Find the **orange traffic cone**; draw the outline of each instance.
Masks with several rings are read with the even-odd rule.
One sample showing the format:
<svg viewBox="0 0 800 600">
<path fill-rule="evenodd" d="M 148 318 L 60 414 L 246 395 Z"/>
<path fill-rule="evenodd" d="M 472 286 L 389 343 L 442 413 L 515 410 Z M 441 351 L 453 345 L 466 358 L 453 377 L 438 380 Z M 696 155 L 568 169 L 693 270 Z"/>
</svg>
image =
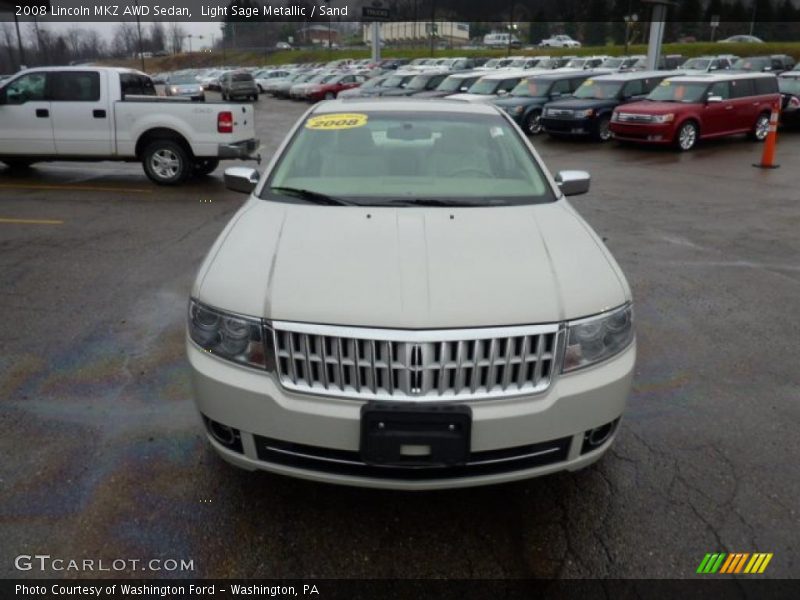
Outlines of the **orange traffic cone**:
<svg viewBox="0 0 800 600">
<path fill-rule="evenodd" d="M 770 117 L 768 134 L 765 143 L 761 162 L 752 166 L 765 169 L 775 169 L 780 167 L 775 163 L 775 154 L 777 139 L 777 129 L 781 103 L 779 98 L 774 105 Z"/>
</svg>

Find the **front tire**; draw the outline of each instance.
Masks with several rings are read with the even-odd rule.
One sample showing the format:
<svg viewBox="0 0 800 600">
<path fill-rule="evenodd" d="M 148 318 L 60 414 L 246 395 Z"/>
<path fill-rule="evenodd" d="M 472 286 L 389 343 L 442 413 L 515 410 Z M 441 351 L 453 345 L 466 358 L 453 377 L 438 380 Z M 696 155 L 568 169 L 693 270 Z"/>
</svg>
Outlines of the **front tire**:
<svg viewBox="0 0 800 600">
<path fill-rule="evenodd" d="M 595 140 L 601 142 L 605 142 L 609 141 L 612 137 L 610 129 L 610 115 L 605 115 L 599 119 L 594 132 L 594 136 Z"/>
<path fill-rule="evenodd" d="M 680 127 L 675 139 L 675 145 L 678 150 L 684 152 L 691 150 L 696 145 L 697 139 L 699 136 L 699 129 L 697 125 L 694 121 L 685 121 Z"/>
<path fill-rule="evenodd" d="M 754 141 L 763 142 L 767 137 L 769 133 L 771 114 L 766 112 L 759 115 L 749 137 Z"/>
<path fill-rule="evenodd" d="M 525 117 L 524 124 L 524 130 L 530 135 L 540 135 L 543 131 L 543 127 L 541 120 L 542 113 L 538 110 L 534 110 Z"/>
<path fill-rule="evenodd" d="M 206 159 L 200 159 L 196 161 L 193 166 L 194 175 L 202 177 L 209 175 L 218 168 L 220 159 L 208 158 Z"/>
<path fill-rule="evenodd" d="M 192 173 L 193 167 L 189 154 L 179 143 L 168 139 L 152 141 L 145 149 L 142 155 L 142 162 L 145 173 L 155 184 L 168 186 L 177 185 L 185 181 Z"/>
</svg>

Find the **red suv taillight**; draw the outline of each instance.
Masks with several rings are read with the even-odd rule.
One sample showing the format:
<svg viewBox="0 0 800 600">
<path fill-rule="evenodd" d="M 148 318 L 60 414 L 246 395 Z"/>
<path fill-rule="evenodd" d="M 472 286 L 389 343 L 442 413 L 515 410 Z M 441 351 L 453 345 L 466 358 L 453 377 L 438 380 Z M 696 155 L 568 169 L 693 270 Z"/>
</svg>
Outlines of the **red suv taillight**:
<svg viewBox="0 0 800 600">
<path fill-rule="evenodd" d="M 219 112 L 218 115 L 217 127 L 219 133 L 233 133 L 233 117 L 232 112 L 229 111 Z"/>
</svg>

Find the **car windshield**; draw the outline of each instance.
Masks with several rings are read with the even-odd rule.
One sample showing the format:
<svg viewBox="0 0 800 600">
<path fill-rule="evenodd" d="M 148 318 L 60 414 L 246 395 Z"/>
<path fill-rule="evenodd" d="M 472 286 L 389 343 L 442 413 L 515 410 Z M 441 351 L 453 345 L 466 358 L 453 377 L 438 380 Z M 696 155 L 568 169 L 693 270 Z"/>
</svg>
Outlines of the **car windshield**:
<svg viewBox="0 0 800 600">
<path fill-rule="evenodd" d="M 586 62 L 587 59 L 573 59 L 568 62 L 564 65 L 568 68 L 582 68 Z"/>
<path fill-rule="evenodd" d="M 503 80 L 501 79 L 490 79 L 484 78 L 477 81 L 468 89 L 468 94 L 489 95 L 494 94 L 497 89 Z"/>
<path fill-rule="evenodd" d="M 499 59 L 491 59 L 482 65 L 486 68 L 496 68 L 498 65 L 500 61 Z"/>
<path fill-rule="evenodd" d="M 763 58 L 743 58 L 736 61 L 733 66 L 734 69 L 751 71 L 754 70 L 760 70 L 771 65 L 769 59 Z"/>
<path fill-rule="evenodd" d="M 601 67 L 606 68 L 618 68 L 622 66 L 624 62 L 624 60 L 620 58 L 610 58 L 605 60 L 601 63 Z"/>
<path fill-rule="evenodd" d="M 198 83 L 195 77 L 190 75 L 177 75 L 169 77 L 169 84 L 174 85 L 186 85 L 188 84 L 197 85 Z"/>
<path fill-rule="evenodd" d="M 375 111 L 310 115 L 297 131 L 279 160 L 261 195 L 264 199 L 287 202 L 301 202 L 325 196 L 328 202 L 366 205 L 497 206 L 552 202 L 555 198 L 540 168 L 517 131 L 501 115 L 428 112 L 418 110 L 411 112 Z"/>
<path fill-rule="evenodd" d="M 511 92 L 511 95 L 522 97 L 542 97 L 547 95 L 552 82 L 539 80 L 535 79 L 521 80 Z"/>
<path fill-rule="evenodd" d="M 682 65 L 682 68 L 686 69 L 701 70 L 707 70 L 710 64 L 710 60 L 706 59 L 699 59 L 695 58 L 687 61 Z"/>
<path fill-rule="evenodd" d="M 430 78 L 429 76 L 425 75 L 419 75 L 412 78 L 408 83 L 406 87 L 407 89 L 418 90 L 424 90 Z"/>
<path fill-rule="evenodd" d="M 778 77 L 779 91 L 782 93 L 784 93 L 796 95 L 800 95 L 800 77 Z"/>
<path fill-rule="evenodd" d="M 618 81 L 608 81 L 588 79 L 578 88 L 574 94 L 574 98 L 591 99 L 596 99 L 598 100 L 616 98 L 624 83 Z"/>
<path fill-rule="evenodd" d="M 232 75 L 232 81 L 239 82 L 253 81 L 253 76 L 249 73 L 237 73 Z"/>
<path fill-rule="evenodd" d="M 398 87 L 403 83 L 409 80 L 413 76 L 403 75 L 396 75 L 389 77 L 380 84 L 381 87 L 391 88 Z"/>
<path fill-rule="evenodd" d="M 362 88 L 367 89 L 376 87 L 382 84 L 385 78 L 381 77 L 377 77 L 366 81 L 363 83 Z"/>
<path fill-rule="evenodd" d="M 458 91 L 462 87 L 470 87 L 477 79 L 477 77 L 469 77 L 451 76 L 443 80 L 436 89 L 439 91 L 450 92 Z"/>
<path fill-rule="evenodd" d="M 648 100 L 664 102 L 671 102 L 694 103 L 701 101 L 704 97 L 709 86 L 709 83 L 699 82 L 680 82 L 665 80 L 660 83 L 647 97 Z"/>
</svg>

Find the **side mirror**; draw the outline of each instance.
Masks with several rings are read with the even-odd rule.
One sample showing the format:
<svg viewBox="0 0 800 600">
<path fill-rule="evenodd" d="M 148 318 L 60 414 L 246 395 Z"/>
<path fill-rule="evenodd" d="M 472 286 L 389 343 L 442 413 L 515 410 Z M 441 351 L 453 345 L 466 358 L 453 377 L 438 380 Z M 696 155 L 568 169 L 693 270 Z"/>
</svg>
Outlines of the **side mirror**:
<svg viewBox="0 0 800 600">
<path fill-rule="evenodd" d="M 573 196 L 587 193 L 590 187 L 591 177 L 589 173 L 584 171 L 571 170 L 559 171 L 555 178 L 557 184 L 565 196 Z"/>
<path fill-rule="evenodd" d="M 723 98 L 720 96 L 709 96 L 707 99 L 707 103 L 719 103 L 723 101 Z"/>
<path fill-rule="evenodd" d="M 498 96 L 504 96 L 508 94 L 508 91 L 506 90 L 499 90 L 497 93 Z"/>
<path fill-rule="evenodd" d="M 251 193 L 259 181 L 260 175 L 258 171 L 254 169 L 246 167 L 232 167 L 224 170 L 224 180 L 226 188 L 232 191 L 249 194 Z"/>
</svg>

